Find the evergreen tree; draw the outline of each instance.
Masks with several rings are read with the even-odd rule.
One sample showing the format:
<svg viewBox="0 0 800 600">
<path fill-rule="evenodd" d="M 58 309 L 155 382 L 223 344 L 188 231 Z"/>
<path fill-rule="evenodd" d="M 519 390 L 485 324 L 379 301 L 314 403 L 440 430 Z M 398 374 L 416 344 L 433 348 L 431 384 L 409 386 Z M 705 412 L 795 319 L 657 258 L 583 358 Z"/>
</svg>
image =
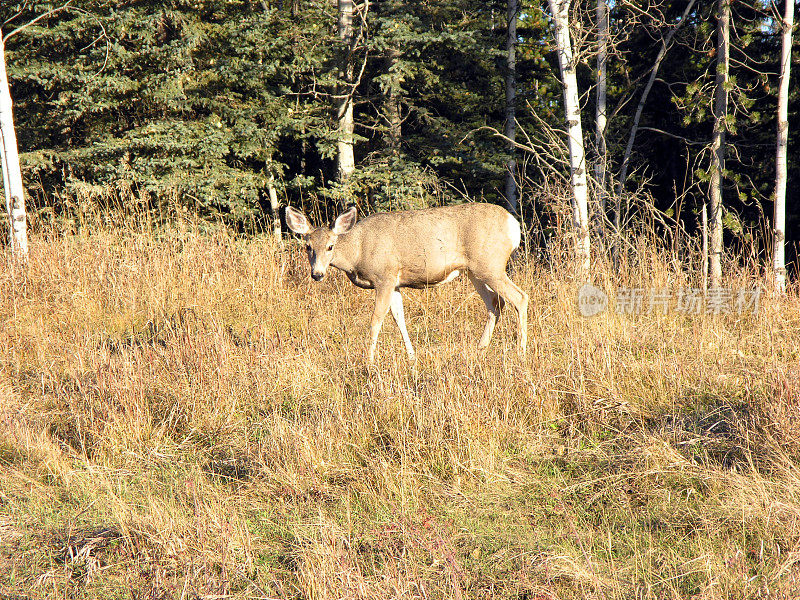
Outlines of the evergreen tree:
<svg viewBox="0 0 800 600">
<path fill-rule="evenodd" d="M 264 10 L 262 3 L 209 1 L 198 3 L 135 2 L 120 9 L 89 1 L 26 29 L 9 49 L 13 89 L 30 121 L 21 133 L 22 147 L 38 149 L 24 157 L 29 178 L 43 182 L 42 191 L 88 183 L 104 184 L 161 200 L 170 200 L 239 218 L 258 207 L 269 174 L 283 176 L 287 164 L 282 159 L 281 144 L 303 137 L 317 140 L 321 154 L 330 153 L 330 118 L 318 99 L 298 99 L 319 82 L 313 74 L 330 60 L 329 32 L 324 31 L 322 49 L 312 57 L 297 50 L 319 33 L 319 14 L 291 22 L 277 9 Z"/>
</svg>

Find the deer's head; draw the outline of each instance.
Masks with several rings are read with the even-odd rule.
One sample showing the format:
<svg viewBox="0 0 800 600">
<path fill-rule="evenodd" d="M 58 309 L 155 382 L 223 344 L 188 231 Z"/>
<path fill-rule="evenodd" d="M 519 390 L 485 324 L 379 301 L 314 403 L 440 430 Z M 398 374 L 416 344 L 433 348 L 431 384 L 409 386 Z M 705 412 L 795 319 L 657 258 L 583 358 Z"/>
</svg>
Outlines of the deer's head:
<svg viewBox="0 0 800 600">
<path fill-rule="evenodd" d="M 322 280 L 334 256 L 336 243 L 340 235 L 347 233 L 357 221 L 357 211 L 355 205 L 337 217 L 332 229 L 324 226 L 315 228 L 311 226 L 310 222 L 305 214 L 292 207 L 286 207 L 286 223 L 292 231 L 303 236 L 311 269 L 311 277 L 316 281 Z"/>
</svg>

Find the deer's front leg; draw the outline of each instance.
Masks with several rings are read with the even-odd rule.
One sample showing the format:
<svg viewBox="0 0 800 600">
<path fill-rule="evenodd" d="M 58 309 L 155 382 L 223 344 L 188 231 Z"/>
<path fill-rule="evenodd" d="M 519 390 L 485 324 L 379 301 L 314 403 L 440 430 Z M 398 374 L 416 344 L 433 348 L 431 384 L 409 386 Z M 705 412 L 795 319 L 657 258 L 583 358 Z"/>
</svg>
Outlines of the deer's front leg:
<svg viewBox="0 0 800 600">
<path fill-rule="evenodd" d="M 370 327 L 370 342 L 368 352 L 368 362 L 373 364 L 376 350 L 378 336 L 380 332 L 384 318 L 389 311 L 393 289 L 393 286 L 376 286 L 376 291 L 375 304 Z"/>
<path fill-rule="evenodd" d="M 400 331 L 410 360 L 414 361 L 415 353 L 406 327 L 402 296 L 398 289 L 392 292 L 390 305 L 392 313 Z"/>
</svg>

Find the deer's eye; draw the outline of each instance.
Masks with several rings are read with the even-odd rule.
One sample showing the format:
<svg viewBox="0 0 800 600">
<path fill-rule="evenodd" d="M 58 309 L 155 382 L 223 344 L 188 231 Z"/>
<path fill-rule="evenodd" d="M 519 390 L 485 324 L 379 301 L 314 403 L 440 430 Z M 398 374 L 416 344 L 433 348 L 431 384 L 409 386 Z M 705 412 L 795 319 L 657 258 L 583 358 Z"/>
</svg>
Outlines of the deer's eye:
<svg viewBox="0 0 800 600">
<path fill-rule="evenodd" d="M 327 249 L 328 251 L 332 251 L 334 246 L 333 245 L 332 243 L 331 245 L 329 245 Z"/>
</svg>

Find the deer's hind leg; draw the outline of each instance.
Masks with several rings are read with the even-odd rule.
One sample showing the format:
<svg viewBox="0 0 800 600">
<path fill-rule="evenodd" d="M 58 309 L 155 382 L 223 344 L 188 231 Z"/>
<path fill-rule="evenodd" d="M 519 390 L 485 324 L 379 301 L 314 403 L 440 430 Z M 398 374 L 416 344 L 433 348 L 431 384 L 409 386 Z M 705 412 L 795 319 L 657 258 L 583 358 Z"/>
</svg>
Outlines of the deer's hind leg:
<svg viewBox="0 0 800 600">
<path fill-rule="evenodd" d="M 486 280 L 485 284 L 501 296 L 503 300 L 514 306 L 518 314 L 518 345 L 520 354 L 524 356 L 526 351 L 527 341 L 527 313 L 529 301 L 528 294 L 520 288 L 504 273 Z"/>
</svg>

